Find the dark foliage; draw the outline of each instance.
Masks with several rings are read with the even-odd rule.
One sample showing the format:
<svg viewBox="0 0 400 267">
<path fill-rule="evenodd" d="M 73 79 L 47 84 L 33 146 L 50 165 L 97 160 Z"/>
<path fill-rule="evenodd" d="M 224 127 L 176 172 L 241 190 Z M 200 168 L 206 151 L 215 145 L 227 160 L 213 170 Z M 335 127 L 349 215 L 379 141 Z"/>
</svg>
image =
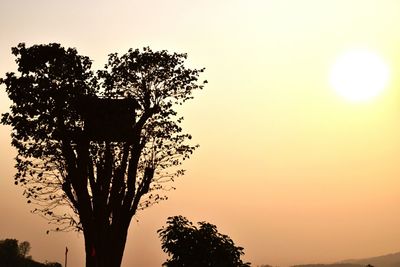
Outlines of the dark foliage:
<svg viewBox="0 0 400 267">
<path fill-rule="evenodd" d="M 46 217 L 66 229 L 79 227 L 79 220 L 71 213 L 56 214 L 55 210 L 61 205 L 70 205 L 77 212 L 74 193 L 70 193 L 71 199 L 65 195 L 71 188 L 71 183 L 68 177 L 67 163 L 65 155 L 65 148 L 75 146 L 65 133 L 77 131 L 82 127 L 83 122 L 74 105 L 79 97 L 90 95 L 94 95 L 96 87 L 93 73 L 90 69 L 91 65 L 89 58 L 78 55 L 76 50 L 71 48 L 66 50 L 58 44 L 38 45 L 27 48 L 24 44 L 20 44 L 12 49 L 12 53 L 17 57 L 19 75 L 12 73 L 7 73 L 5 79 L 0 80 L 5 85 L 9 97 L 13 102 L 10 112 L 3 114 L 1 123 L 12 126 L 12 145 L 17 148 L 16 167 L 15 183 L 25 187 L 24 195 L 29 203 L 33 202 L 39 204 L 34 211 Z"/>
<path fill-rule="evenodd" d="M 58 263 L 47 263 L 43 264 L 35 261 L 31 259 L 28 255 L 30 247 L 29 242 L 25 241 L 20 243 L 15 239 L 5 239 L 0 241 L 0 267 L 62 267 L 62 265 Z"/>
<path fill-rule="evenodd" d="M 187 55 L 160 51 L 154 52 L 149 48 L 130 50 L 124 55 L 111 54 L 104 70 L 94 73 L 91 69 L 91 59 L 80 55 L 72 48 L 65 49 L 58 44 L 36 45 L 30 47 L 20 44 L 11 50 L 16 57 L 19 74 L 9 73 L 0 82 L 5 85 L 9 97 L 12 101 L 11 112 L 2 115 L 2 123 L 12 127 L 12 144 L 17 150 L 15 183 L 25 187 L 24 194 L 30 202 L 38 204 L 34 211 L 58 224 L 56 230 L 83 230 L 88 266 L 120 266 L 130 221 L 137 211 L 167 198 L 163 192 L 174 188 L 168 183 L 185 172 L 178 166 L 193 153 L 197 146 L 189 143 L 191 136 L 183 132 L 180 125 L 184 117 L 179 117 L 175 108 L 193 97 L 191 92 L 204 86 L 197 81 L 203 69 L 188 69 L 183 64 Z M 60 207 L 70 206 L 72 211 Z"/>
<path fill-rule="evenodd" d="M 228 236 L 219 233 L 216 226 L 206 222 L 198 222 L 199 227 L 195 226 L 184 217 L 180 216 L 168 217 L 167 226 L 162 228 L 158 232 L 162 242 L 162 249 L 171 257 L 162 266 L 175 267 L 189 266 L 192 267 L 243 267 L 250 266 L 250 263 L 244 263 L 240 258 L 244 253 L 242 247 L 237 247 L 232 240 Z"/>
</svg>

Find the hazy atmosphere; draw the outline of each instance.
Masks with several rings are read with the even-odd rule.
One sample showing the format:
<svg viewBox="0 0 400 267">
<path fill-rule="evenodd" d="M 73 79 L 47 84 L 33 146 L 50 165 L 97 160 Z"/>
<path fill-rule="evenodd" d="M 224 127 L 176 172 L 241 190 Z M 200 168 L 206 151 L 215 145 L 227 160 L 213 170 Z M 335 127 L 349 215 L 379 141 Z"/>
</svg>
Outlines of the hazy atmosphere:
<svg viewBox="0 0 400 267">
<path fill-rule="evenodd" d="M 164 225 L 168 216 L 182 215 L 195 222 L 206 221 L 216 225 L 221 232 L 230 236 L 245 252 L 244 259 L 254 266 L 265 264 L 283 267 L 305 263 L 329 263 L 351 258 L 371 257 L 400 251 L 400 215 L 398 208 L 400 201 L 400 87 L 400 0 L 330 0 L 217 0 L 190 1 L 186 0 L 112 1 L 38 1 L 2 0 L 0 4 L 0 76 L 17 68 L 10 49 L 22 41 L 29 45 L 57 42 L 66 47 L 75 47 L 79 53 L 91 57 L 95 69 L 102 68 L 111 52 L 125 53 L 128 49 L 149 46 L 154 50 L 188 53 L 187 65 L 196 68 L 207 68 L 201 77 L 209 82 L 182 110 L 185 128 L 201 146 L 184 166 L 188 172 L 173 184 L 177 189 L 168 193 L 168 200 L 138 213 L 131 224 L 122 266 L 160 267 L 166 258 L 156 231 Z M 83 235 L 74 232 L 45 234 L 52 227 L 42 218 L 29 212 L 33 208 L 22 195 L 23 188 L 14 185 L 16 151 L 11 146 L 10 127 L 0 126 L 0 239 L 14 238 L 31 242 L 33 259 L 63 262 L 65 247 L 69 249 L 69 266 L 85 266 Z M 336 86 L 332 70 L 342 54 L 354 51 L 368 51 L 378 58 L 383 67 L 373 71 L 383 73 L 381 90 L 365 100 L 356 93 L 347 98 Z M 5 93 L 5 85 L 0 85 L 0 113 L 6 112 L 11 104 Z"/>
</svg>

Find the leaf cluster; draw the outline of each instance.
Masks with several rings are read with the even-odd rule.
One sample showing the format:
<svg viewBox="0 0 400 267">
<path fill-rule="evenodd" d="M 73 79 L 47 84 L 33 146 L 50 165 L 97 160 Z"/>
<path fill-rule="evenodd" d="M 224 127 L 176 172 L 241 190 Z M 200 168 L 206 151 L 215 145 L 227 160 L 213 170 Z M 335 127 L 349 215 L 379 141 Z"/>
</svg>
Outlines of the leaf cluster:
<svg viewBox="0 0 400 267">
<path fill-rule="evenodd" d="M 201 267 L 205 266 L 216 267 L 244 267 L 251 265 L 248 263 L 244 263 L 240 258 L 244 253 L 242 247 L 235 246 L 234 242 L 226 235 L 219 233 L 215 225 L 205 222 L 198 222 L 199 227 L 195 226 L 183 216 L 175 216 L 168 218 L 166 227 L 159 229 L 158 233 L 161 239 L 163 251 L 167 253 L 170 257 L 164 264 L 164 266 L 172 267 L 179 266 L 186 266 Z"/>
</svg>

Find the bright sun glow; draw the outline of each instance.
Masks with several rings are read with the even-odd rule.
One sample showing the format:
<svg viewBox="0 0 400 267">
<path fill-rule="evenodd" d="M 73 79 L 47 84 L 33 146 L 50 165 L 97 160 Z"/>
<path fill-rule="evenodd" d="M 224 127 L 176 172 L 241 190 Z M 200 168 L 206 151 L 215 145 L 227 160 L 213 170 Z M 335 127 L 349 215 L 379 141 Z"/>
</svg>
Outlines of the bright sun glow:
<svg viewBox="0 0 400 267">
<path fill-rule="evenodd" d="M 380 94 L 387 85 L 389 78 L 389 70 L 388 66 L 381 57 L 371 51 L 358 49 L 360 50 L 351 50 L 339 56 L 332 67 L 330 75 L 330 84 L 340 95 L 349 100 L 355 102 L 360 102 L 369 100 Z"/>
</svg>

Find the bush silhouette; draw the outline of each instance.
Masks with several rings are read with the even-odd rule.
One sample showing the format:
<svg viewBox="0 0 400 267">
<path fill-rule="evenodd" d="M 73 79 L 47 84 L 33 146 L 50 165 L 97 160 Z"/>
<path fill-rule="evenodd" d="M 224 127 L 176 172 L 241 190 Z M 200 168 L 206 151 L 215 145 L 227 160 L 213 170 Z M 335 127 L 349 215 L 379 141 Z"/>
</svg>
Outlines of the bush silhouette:
<svg viewBox="0 0 400 267">
<path fill-rule="evenodd" d="M 215 225 L 205 222 L 198 222 L 199 227 L 195 226 L 183 216 L 176 216 L 168 218 L 166 227 L 159 229 L 158 232 L 162 242 L 162 249 L 171 257 L 162 265 L 168 267 L 176 267 L 180 266 L 201 267 L 207 266 L 212 267 L 245 267 L 250 266 L 250 263 L 244 263 L 240 258 L 244 253 L 242 247 L 235 246 L 231 238 L 218 232 Z"/>
</svg>

